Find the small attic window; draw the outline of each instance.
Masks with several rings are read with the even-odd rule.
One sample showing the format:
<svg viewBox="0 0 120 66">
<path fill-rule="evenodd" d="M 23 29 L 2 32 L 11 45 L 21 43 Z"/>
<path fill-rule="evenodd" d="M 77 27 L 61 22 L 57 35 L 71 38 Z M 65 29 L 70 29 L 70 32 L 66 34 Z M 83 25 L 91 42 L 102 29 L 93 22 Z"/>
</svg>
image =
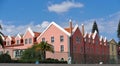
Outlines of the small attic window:
<svg viewBox="0 0 120 66">
<path fill-rule="evenodd" d="M 80 43 L 80 39 L 77 35 L 76 39 L 76 43 Z"/>
</svg>

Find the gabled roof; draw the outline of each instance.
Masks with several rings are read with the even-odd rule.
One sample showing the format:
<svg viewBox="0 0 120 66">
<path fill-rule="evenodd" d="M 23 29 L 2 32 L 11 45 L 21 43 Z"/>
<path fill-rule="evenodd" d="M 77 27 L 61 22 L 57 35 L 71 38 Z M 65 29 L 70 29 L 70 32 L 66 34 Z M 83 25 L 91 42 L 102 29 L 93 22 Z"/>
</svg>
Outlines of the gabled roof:
<svg viewBox="0 0 120 66">
<path fill-rule="evenodd" d="M 90 32 L 88 37 L 90 38 L 90 37 L 94 34 Z"/>
<path fill-rule="evenodd" d="M 100 41 L 102 41 L 103 37 L 101 35 L 100 37 Z"/>
<path fill-rule="evenodd" d="M 0 34 L 0 36 L 1 36 L 4 41 L 5 39 L 5 37 L 4 36 Z"/>
<path fill-rule="evenodd" d="M 79 28 L 78 24 L 77 23 L 72 31 L 72 34 L 74 34 L 74 32 L 75 32 L 77 28 Z"/>
<path fill-rule="evenodd" d="M 84 35 L 84 39 L 88 34 L 87 31 Z"/>
<path fill-rule="evenodd" d="M 64 29 L 54 22 L 51 22 L 47 28 L 38 36 L 37 41 L 38 39 L 38 38 L 44 34 L 49 28 L 52 24 L 53 25 L 55 26 L 62 31 L 67 35 L 70 36 L 70 33 L 68 32 Z"/>
<path fill-rule="evenodd" d="M 64 28 L 64 30 L 66 30 L 69 34 L 70 32 L 70 28 Z M 73 31 L 73 28 L 72 29 Z"/>
<path fill-rule="evenodd" d="M 109 42 L 113 41 L 114 42 L 117 44 L 117 42 L 113 39 L 112 38 Z"/>
<path fill-rule="evenodd" d="M 105 36 L 104 42 L 108 41 L 107 40 Z"/>
<path fill-rule="evenodd" d="M 13 41 L 15 41 L 15 37 L 11 36 L 13 37 L 11 37 Z"/>
<path fill-rule="evenodd" d="M 95 29 L 95 33 L 94 31 L 92 38 L 93 37 L 94 40 L 96 35 L 97 35 L 97 31 Z"/>
<path fill-rule="evenodd" d="M 20 34 L 16 34 L 18 35 L 14 38 L 16 39 L 16 37 L 19 37 L 21 40 L 21 38 Z"/>
<path fill-rule="evenodd" d="M 38 32 L 34 32 L 35 37 L 38 37 L 41 33 Z"/>
<path fill-rule="evenodd" d="M 7 39 L 8 37 L 11 41 L 12 39 L 10 35 L 5 38 Z"/>
<path fill-rule="evenodd" d="M 28 27 L 24 35 L 23 34 L 23 38 L 26 34 L 28 30 L 34 38 L 34 34 L 31 28 L 29 27 Z"/>
</svg>

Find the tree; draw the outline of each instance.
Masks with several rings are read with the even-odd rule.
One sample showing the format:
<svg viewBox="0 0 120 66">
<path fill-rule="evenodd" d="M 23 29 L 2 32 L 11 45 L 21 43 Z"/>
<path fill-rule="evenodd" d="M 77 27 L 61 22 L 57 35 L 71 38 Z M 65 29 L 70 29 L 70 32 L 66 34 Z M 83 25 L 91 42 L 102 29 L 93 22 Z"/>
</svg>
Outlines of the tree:
<svg viewBox="0 0 120 66">
<path fill-rule="evenodd" d="M 4 43 L 2 37 L 3 36 L 5 35 L 1 32 L 0 33 L 0 44 L 2 47 L 3 49 L 4 47 Z M 2 31 L 2 26 L 0 24 L 0 28 Z"/>
<path fill-rule="evenodd" d="M 27 49 L 22 53 L 21 60 L 26 60 L 27 61 L 31 60 L 36 61 L 37 60 L 41 60 L 41 55 L 40 51 L 36 51 L 36 49 L 37 45 L 33 45 L 32 47 Z"/>
<path fill-rule="evenodd" d="M 0 57 L 0 63 L 10 63 L 11 62 L 11 58 L 9 54 L 5 53 L 6 54 L 1 54 Z"/>
<path fill-rule="evenodd" d="M 117 32 L 117 36 L 119 40 L 118 44 L 120 45 L 120 19 L 119 22 Z"/>
<path fill-rule="evenodd" d="M 43 41 L 39 43 L 36 49 L 37 51 L 41 51 L 42 53 L 42 60 L 45 60 L 46 58 L 46 51 L 49 51 L 53 53 L 54 52 L 53 48 L 54 47 L 46 42 Z"/>
<path fill-rule="evenodd" d="M 96 21 L 94 21 L 92 28 L 92 33 L 96 32 L 94 31 L 96 30 L 99 35 L 99 32 L 98 27 Z"/>
<path fill-rule="evenodd" d="M 49 44 L 46 42 L 41 42 L 38 44 L 33 45 L 31 48 L 26 49 L 23 53 L 21 57 L 21 59 L 26 60 L 42 60 L 40 59 L 45 60 L 46 58 L 46 51 L 55 52 L 53 50 L 53 46 Z"/>
</svg>

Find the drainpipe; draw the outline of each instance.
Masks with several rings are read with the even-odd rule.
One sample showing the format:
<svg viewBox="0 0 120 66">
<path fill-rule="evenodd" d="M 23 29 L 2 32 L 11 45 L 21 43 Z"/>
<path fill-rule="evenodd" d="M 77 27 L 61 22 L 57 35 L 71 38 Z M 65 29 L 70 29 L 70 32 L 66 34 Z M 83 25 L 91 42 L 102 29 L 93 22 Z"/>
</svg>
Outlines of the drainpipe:
<svg viewBox="0 0 120 66">
<path fill-rule="evenodd" d="M 73 43 L 72 36 L 72 20 L 70 18 L 69 22 L 69 26 L 70 34 L 70 52 L 71 62 L 73 65 L 73 45 L 72 41 Z"/>
</svg>

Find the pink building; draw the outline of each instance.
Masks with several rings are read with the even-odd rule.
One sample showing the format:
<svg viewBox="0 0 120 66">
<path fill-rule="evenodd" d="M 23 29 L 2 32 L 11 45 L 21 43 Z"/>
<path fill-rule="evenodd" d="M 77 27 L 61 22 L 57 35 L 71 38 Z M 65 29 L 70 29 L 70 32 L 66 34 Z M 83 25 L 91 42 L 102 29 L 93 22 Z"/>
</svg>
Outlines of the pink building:
<svg viewBox="0 0 120 66">
<path fill-rule="evenodd" d="M 40 35 L 37 39 L 38 43 L 42 41 L 46 41 L 50 44 L 53 45 L 54 51 L 54 53 L 47 52 L 46 54 L 46 58 L 52 58 L 59 59 L 59 60 L 63 59 L 67 61 L 68 59 L 69 56 L 70 58 L 70 33 L 58 25 L 54 22 L 52 22 Z"/>
<path fill-rule="evenodd" d="M 82 25 L 82 29 L 80 30 L 79 26 L 77 25 L 76 24 L 74 28 L 70 19 L 70 23 L 68 28 L 63 28 L 54 22 L 51 22 L 49 25 L 42 33 L 38 32 L 33 32 L 30 27 L 29 27 L 23 35 L 17 34 L 17 36 L 6 36 L 2 37 L 4 41 L 5 49 L 3 50 L 1 46 L 0 49 L 0 53 L 4 53 L 3 52 L 10 54 L 11 58 L 14 59 L 19 59 L 22 54 L 22 52 L 26 49 L 31 47 L 35 44 L 37 44 L 41 42 L 42 41 L 46 41 L 50 44 L 53 45 L 54 53 L 48 52 L 46 54 L 46 58 L 52 58 L 62 60 L 69 61 L 67 60 L 71 58 L 71 62 L 74 63 L 85 63 L 83 62 L 90 63 L 99 63 L 100 61 L 107 62 L 108 60 L 109 51 L 109 47 L 107 43 L 107 39 L 106 38 L 104 39 L 98 35 L 96 31 L 93 33 L 88 33 L 84 34 L 84 25 Z M 97 60 L 99 61 L 96 61 Z"/>
<path fill-rule="evenodd" d="M 41 34 L 37 32 L 33 32 L 30 28 L 28 28 L 25 33 L 24 35 L 16 34 L 18 35 L 14 37 L 8 36 L 3 37 L 5 44 L 5 49 L 3 50 L 1 46 L 0 48 L 0 52 L 3 53 L 3 52 L 6 53 L 6 51 L 9 55 L 10 53 L 11 58 L 14 59 L 19 59 L 22 54 L 22 53 L 25 49 L 29 48 L 33 45 L 37 43 L 36 38 L 37 40 L 37 37 Z"/>
</svg>

